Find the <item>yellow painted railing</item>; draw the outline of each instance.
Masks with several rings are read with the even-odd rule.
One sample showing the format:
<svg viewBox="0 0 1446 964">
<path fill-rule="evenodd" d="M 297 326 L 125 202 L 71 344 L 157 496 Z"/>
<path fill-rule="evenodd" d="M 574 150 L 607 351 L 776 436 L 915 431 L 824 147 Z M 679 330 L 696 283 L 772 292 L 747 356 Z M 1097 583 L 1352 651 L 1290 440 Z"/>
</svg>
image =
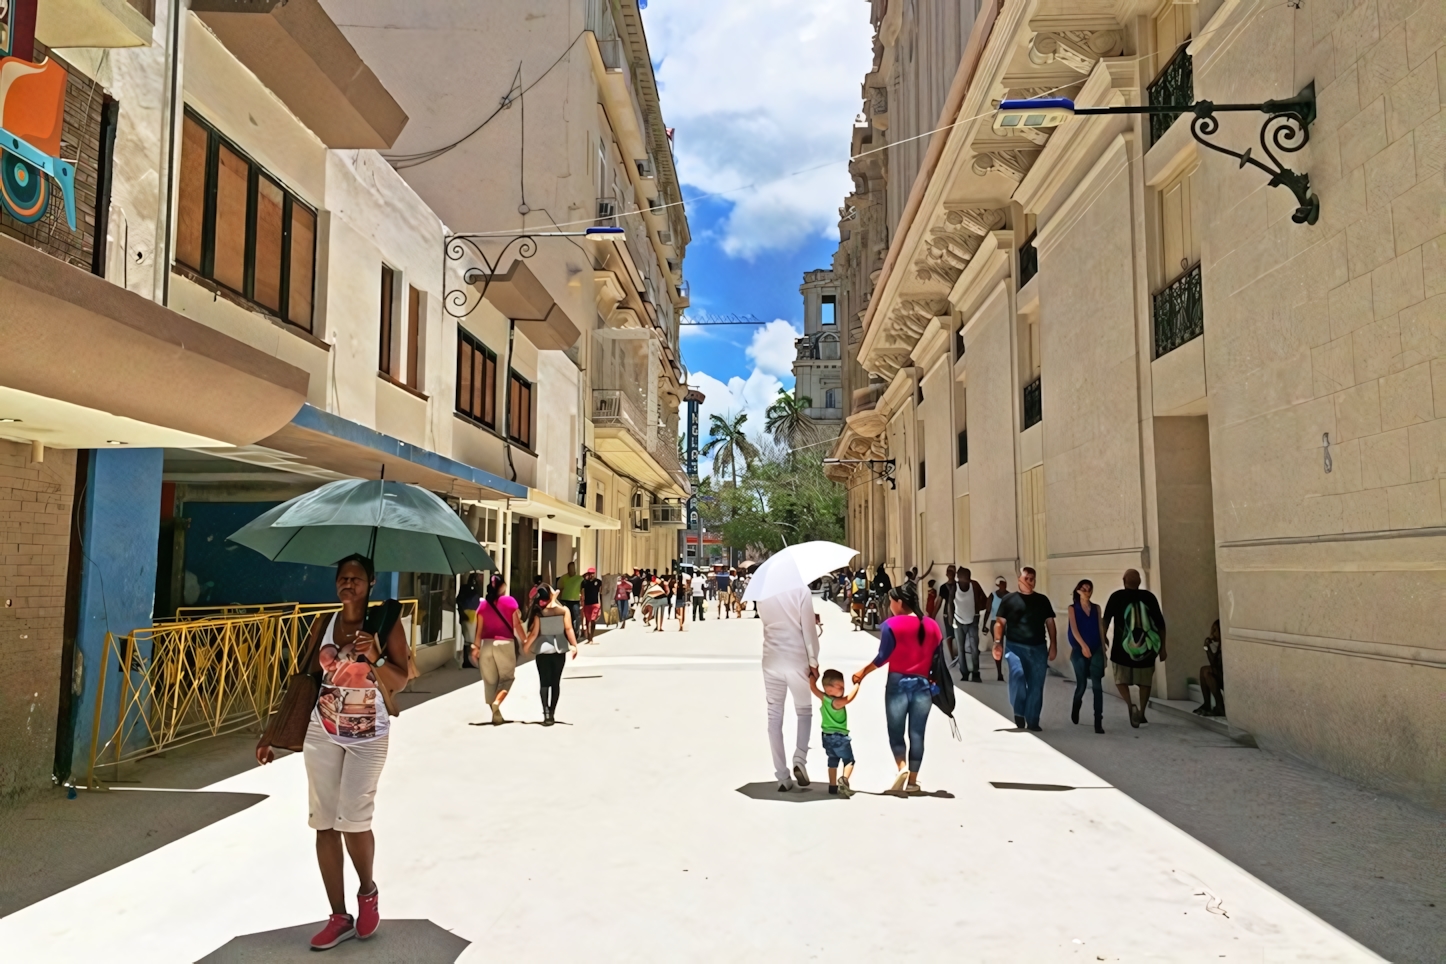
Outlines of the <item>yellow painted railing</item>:
<svg viewBox="0 0 1446 964">
<path fill-rule="evenodd" d="M 88 784 L 95 786 L 97 769 L 115 766 L 204 739 L 263 725 L 279 701 L 314 622 L 340 610 L 339 604 L 287 604 L 259 607 L 225 607 L 241 611 L 183 617 L 136 630 L 119 638 L 107 632 L 101 663 L 92 726 Z M 415 656 L 417 640 L 417 599 L 401 600 L 404 625 L 410 625 L 409 644 Z M 108 695 L 108 675 L 113 671 L 119 673 L 119 689 Z"/>
</svg>

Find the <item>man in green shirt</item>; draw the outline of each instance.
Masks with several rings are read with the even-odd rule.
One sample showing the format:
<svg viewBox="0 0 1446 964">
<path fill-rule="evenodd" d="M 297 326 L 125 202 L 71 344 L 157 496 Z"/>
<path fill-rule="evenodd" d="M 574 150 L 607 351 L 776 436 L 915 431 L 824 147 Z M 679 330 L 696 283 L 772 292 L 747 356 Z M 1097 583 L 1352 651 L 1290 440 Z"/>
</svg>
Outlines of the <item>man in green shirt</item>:
<svg viewBox="0 0 1446 964">
<path fill-rule="evenodd" d="M 813 694 L 821 700 L 821 722 L 822 742 L 827 755 L 829 778 L 829 793 L 847 798 L 853 794 L 848 783 L 855 765 L 847 723 L 847 705 L 855 699 L 860 688 L 857 684 L 846 697 L 844 678 L 840 671 L 828 668 L 817 681 L 810 677 L 809 684 Z M 838 774 L 839 763 L 843 763 L 843 774 Z"/>
<path fill-rule="evenodd" d="M 570 612 L 574 627 L 581 627 L 581 595 L 583 578 L 577 572 L 577 566 L 575 562 L 569 562 L 566 574 L 558 579 L 558 597 L 561 602 Z"/>
</svg>

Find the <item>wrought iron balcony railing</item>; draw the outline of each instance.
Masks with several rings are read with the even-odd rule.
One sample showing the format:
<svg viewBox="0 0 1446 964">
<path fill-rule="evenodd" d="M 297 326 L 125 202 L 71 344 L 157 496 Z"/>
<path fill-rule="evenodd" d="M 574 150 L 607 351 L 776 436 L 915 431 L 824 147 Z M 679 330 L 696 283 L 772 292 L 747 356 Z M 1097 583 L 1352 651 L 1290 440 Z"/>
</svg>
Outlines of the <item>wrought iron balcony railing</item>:
<svg viewBox="0 0 1446 964">
<path fill-rule="evenodd" d="M 1187 109 L 1194 102 L 1193 85 L 1193 63 L 1183 43 L 1158 75 L 1147 87 L 1148 105 L 1153 106 L 1177 106 Z M 1151 146 L 1162 137 L 1181 114 L 1176 113 L 1149 114 L 1149 137 Z"/>
<path fill-rule="evenodd" d="M 1023 413 L 1021 432 L 1042 421 L 1042 407 L 1041 378 L 1037 377 L 1032 381 L 1025 385 L 1022 392 L 1022 403 Z"/>
<path fill-rule="evenodd" d="M 1198 263 L 1153 296 L 1153 314 L 1155 358 L 1161 357 L 1203 334 L 1203 309 L 1200 268 Z"/>
</svg>

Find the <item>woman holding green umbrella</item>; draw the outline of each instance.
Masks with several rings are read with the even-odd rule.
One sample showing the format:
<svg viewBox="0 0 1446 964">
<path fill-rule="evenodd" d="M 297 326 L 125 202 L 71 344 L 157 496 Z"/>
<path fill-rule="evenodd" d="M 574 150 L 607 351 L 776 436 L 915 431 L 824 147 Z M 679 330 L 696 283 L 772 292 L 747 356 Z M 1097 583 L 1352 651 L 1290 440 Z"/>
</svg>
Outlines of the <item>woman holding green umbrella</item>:
<svg viewBox="0 0 1446 964">
<path fill-rule="evenodd" d="M 382 619 L 368 623 L 368 602 L 378 563 L 384 571 L 456 574 L 496 568 L 494 561 L 447 503 L 419 486 L 384 481 L 344 480 L 330 483 L 265 512 L 229 538 L 276 561 L 336 566 L 335 584 L 341 611 L 315 620 L 298 671 L 256 748 L 257 761 L 264 765 L 274 760 L 273 746 L 302 748 L 308 779 L 310 826 L 317 831 L 316 852 L 332 913 L 325 927 L 310 940 L 313 950 L 325 950 L 353 937 L 370 938 L 379 926 L 378 891 L 371 874 L 375 847 L 371 824 L 377 785 L 386 760 L 391 720 L 397 713 L 390 696 L 406 686 L 411 671 L 410 651 L 395 599 L 374 611 Z M 349 853 L 360 881 L 358 917 L 347 914 L 343 886 L 343 849 Z"/>
<path fill-rule="evenodd" d="M 306 733 L 303 752 L 308 781 L 309 826 L 316 831 L 316 855 L 332 912 L 325 927 L 311 939 L 312 949 L 325 950 L 353 937 L 371 938 L 379 926 L 378 889 L 372 876 L 375 842 L 371 827 L 377 785 L 387 756 L 390 724 L 389 693 L 403 689 L 408 681 L 410 651 L 399 619 L 380 629 L 381 638 L 366 629 L 367 605 L 376 574 L 370 559 L 354 553 L 337 564 L 335 583 L 341 610 L 330 617 L 316 619 L 305 651 L 308 665 L 302 671 L 321 675 L 320 695 Z M 343 878 L 343 847 L 350 855 L 360 883 L 356 919 L 347 912 Z M 264 765 L 275 759 L 265 733 L 255 752 L 258 762 Z"/>
</svg>

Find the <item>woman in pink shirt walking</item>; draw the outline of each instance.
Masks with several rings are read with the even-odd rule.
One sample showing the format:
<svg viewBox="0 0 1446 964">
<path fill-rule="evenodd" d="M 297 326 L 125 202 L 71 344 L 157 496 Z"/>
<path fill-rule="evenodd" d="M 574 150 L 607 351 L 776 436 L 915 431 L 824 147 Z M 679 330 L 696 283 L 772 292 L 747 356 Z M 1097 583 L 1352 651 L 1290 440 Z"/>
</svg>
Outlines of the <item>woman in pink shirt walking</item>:
<svg viewBox="0 0 1446 964">
<path fill-rule="evenodd" d="M 925 728 L 932 704 L 932 686 L 929 677 L 935 651 L 941 643 L 942 634 L 936 621 L 925 618 L 920 607 L 914 582 L 906 582 L 888 592 L 891 615 L 880 628 L 880 649 L 875 659 L 853 675 L 853 682 L 858 685 L 866 676 L 887 663 L 889 668 L 885 693 L 885 705 L 889 742 L 899 770 L 891 788 L 891 792 L 921 793 L 918 778 L 924 751 Z"/>
</svg>

